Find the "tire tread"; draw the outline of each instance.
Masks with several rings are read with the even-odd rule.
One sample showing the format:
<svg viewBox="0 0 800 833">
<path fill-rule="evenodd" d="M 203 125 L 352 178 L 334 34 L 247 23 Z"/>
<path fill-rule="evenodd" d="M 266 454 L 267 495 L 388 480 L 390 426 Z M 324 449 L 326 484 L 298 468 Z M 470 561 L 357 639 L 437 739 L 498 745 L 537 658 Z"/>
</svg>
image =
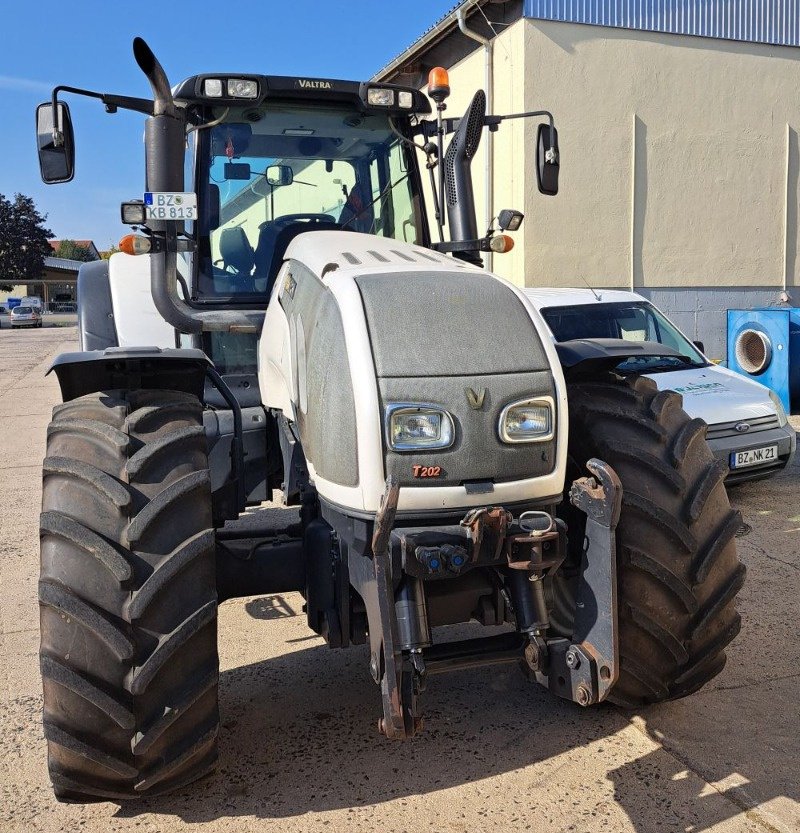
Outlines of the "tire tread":
<svg viewBox="0 0 800 833">
<path fill-rule="evenodd" d="M 621 517 L 616 530 L 620 663 L 620 675 L 608 699 L 628 708 L 688 695 L 704 685 L 725 666 L 725 649 L 739 631 L 740 621 L 734 603 L 745 577 L 745 568 L 738 560 L 734 539 L 742 516 L 730 508 L 724 484 L 727 467 L 715 460 L 705 440 L 707 425 L 703 420 L 690 418 L 682 409 L 682 398 L 673 391 L 659 391 L 650 378 L 622 379 L 610 375 L 604 380 L 576 381 L 569 384 L 570 424 L 569 459 L 573 476 L 582 476 L 584 461 L 596 455 L 614 467 L 623 484 Z M 561 635 L 569 636 L 570 581 L 566 579 L 551 585 Z M 567 517 L 573 539 L 582 540 L 577 520 L 574 514 Z M 579 551 L 570 556 L 576 565 L 581 560 Z"/>
<path fill-rule="evenodd" d="M 44 687 L 44 722 L 52 784 L 59 800 L 74 802 L 138 799 L 167 792 L 208 774 L 215 767 L 218 724 L 217 685 L 215 550 L 211 508 L 211 492 L 201 402 L 189 394 L 162 390 L 98 392 L 55 407 L 48 431 L 48 453 L 43 464 L 42 569 L 39 591 L 42 614 L 40 664 Z M 64 651 L 59 646 L 79 636 L 80 649 Z"/>
</svg>

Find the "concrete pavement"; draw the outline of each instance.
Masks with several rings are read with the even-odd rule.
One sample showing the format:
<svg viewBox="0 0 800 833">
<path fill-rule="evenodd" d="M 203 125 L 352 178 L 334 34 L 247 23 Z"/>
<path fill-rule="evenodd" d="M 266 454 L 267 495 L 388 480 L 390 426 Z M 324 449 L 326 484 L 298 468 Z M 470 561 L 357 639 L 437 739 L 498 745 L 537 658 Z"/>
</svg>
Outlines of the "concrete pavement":
<svg viewBox="0 0 800 833">
<path fill-rule="evenodd" d="M 731 494 L 751 530 L 738 540 L 749 574 L 742 596 L 743 631 L 729 651 L 728 667 L 714 683 L 692 698 L 631 714 L 609 707 L 582 710 L 526 683 L 514 667 L 465 672 L 433 678 L 425 695 L 426 730 L 420 737 L 402 744 L 384 740 L 375 730 L 380 694 L 369 679 L 365 649 L 331 652 L 305 626 L 300 597 L 293 594 L 227 602 L 220 609 L 221 703 L 222 720 L 220 769 L 215 776 L 173 795 L 136 804 L 59 805 L 53 798 L 47 778 L 40 717 L 41 689 L 38 675 L 37 540 L 41 461 L 50 409 L 59 398 L 56 379 L 44 376 L 50 356 L 76 347 L 75 329 L 0 332 L 0 662 L 0 831 L 179 831 L 190 827 L 205 831 L 454 831 L 513 830 L 642 833 L 689 831 L 784 833 L 800 830 L 800 708 L 796 694 L 800 665 L 797 630 L 800 592 L 800 467 L 765 483 L 739 487 Z"/>
</svg>

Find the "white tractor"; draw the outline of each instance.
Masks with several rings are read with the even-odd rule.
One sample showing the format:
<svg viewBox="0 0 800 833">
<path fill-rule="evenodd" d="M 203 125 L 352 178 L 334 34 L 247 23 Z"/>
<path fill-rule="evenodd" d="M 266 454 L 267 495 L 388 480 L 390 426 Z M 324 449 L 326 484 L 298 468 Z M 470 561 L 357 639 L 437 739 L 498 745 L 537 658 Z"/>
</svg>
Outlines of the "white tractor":
<svg viewBox="0 0 800 833">
<path fill-rule="evenodd" d="M 390 738 L 408 738 L 421 729 L 421 694 L 436 673 L 469 666 L 513 662 L 556 695 L 586 706 L 607 700 L 630 707 L 691 694 L 719 673 L 740 622 L 733 603 L 745 577 L 733 544 L 741 519 L 729 506 L 720 466 L 705 445 L 705 424 L 684 414 L 679 396 L 616 370 L 631 355 L 665 355 L 665 345 L 610 341 L 553 342 L 539 313 L 519 289 L 480 268 L 480 252 L 506 250 L 522 215 L 509 209 L 483 237 L 477 233 L 469 167 L 484 128 L 497 129 L 508 116 L 487 115 L 480 91 L 462 119 L 444 118 L 447 78 L 435 72 L 428 98 L 416 89 L 336 80 L 219 74 L 194 76 L 172 89 L 148 45 L 137 38 L 133 54 L 153 87 L 151 100 L 59 87 L 37 113 L 40 165 L 45 182 L 68 181 L 75 168 L 70 113 L 59 92 L 94 96 L 107 106 L 144 112 L 147 181 L 145 198 L 122 204 L 123 221 L 140 229 L 110 261 L 83 265 L 79 278 L 80 352 L 59 356 L 54 365 L 65 401 L 54 409 L 44 464 L 40 592 L 44 720 L 52 782 L 61 800 L 131 799 L 175 789 L 213 770 L 217 753 L 217 605 L 229 598 L 294 591 L 303 593 L 309 626 L 332 646 L 369 645 L 369 672 L 382 693 L 381 731 Z M 225 526 L 278 491 L 298 512 L 284 529 Z M 543 194 L 556 193 L 559 162 L 556 130 L 548 113 L 538 132 L 538 185 Z M 490 636 L 451 642 L 439 626 L 474 621 L 495 628 Z M 431 242 L 421 178 L 426 159 L 431 178 L 432 209 L 444 242 Z"/>
</svg>

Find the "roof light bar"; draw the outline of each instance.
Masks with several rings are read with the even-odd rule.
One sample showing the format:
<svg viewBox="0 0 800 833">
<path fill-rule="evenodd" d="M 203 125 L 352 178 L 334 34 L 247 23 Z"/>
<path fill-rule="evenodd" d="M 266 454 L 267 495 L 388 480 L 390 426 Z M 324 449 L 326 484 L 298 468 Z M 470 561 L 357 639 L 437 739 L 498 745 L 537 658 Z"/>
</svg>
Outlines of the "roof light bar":
<svg viewBox="0 0 800 833">
<path fill-rule="evenodd" d="M 259 95 L 259 84 L 256 79 L 246 78 L 204 78 L 202 86 L 202 95 L 211 98 L 224 98 L 257 99 Z"/>
</svg>

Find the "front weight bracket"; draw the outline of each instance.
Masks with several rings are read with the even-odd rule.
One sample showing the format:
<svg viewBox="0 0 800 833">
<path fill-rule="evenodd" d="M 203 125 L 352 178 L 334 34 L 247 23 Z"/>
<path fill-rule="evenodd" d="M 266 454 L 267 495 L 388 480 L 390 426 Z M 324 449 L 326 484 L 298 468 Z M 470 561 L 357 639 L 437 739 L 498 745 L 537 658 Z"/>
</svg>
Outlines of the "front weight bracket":
<svg viewBox="0 0 800 833">
<path fill-rule="evenodd" d="M 593 476 L 575 479 L 570 490 L 570 502 L 587 515 L 581 571 L 577 589 L 574 629 L 572 640 L 560 639 L 548 640 L 550 663 L 548 671 L 548 686 L 554 693 L 585 706 L 604 700 L 618 678 L 619 664 L 616 559 L 616 527 L 619 520 L 622 498 L 622 485 L 614 470 L 605 462 L 592 457 L 586 465 Z"/>
</svg>

